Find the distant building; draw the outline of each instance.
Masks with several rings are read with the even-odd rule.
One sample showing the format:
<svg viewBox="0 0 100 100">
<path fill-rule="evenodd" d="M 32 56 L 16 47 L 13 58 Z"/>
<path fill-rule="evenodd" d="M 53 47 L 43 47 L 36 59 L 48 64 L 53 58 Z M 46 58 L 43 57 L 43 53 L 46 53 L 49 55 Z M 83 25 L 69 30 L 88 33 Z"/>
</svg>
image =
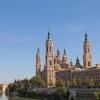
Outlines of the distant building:
<svg viewBox="0 0 100 100">
<path fill-rule="evenodd" d="M 43 80 L 46 82 L 47 86 L 47 87 L 51 87 L 55 86 L 56 80 L 61 79 L 62 79 L 67 83 L 76 78 L 76 79 L 80 79 L 84 80 L 87 77 L 94 79 L 95 83 L 96 83 L 100 82 L 100 64 L 96 64 L 96 65 L 94 68 L 92 65 L 92 57 L 91 48 L 91 44 L 88 39 L 88 36 L 85 32 L 85 39 L 83 45 L 83 65 L 81 65 L 78 57 L 76 58 L 76 62 L 74 65 L 72 61 L 68 62 L 68 58 L 67 56 L 66 49 L 64 49 L 63 55 L 62 55 L 60 50 L 57 50 L 57 54 L 55 56 L 54 53 L 54 48 L 53 41 L 52 41 L 50 32 L 48 32 L 48 37 L 46 41 L 45 47 L 46 47 L 45 64 L 44 68 L 41 72 L 41 58 L 40 49 L 37 50 L 36 59 L 36 75 L 39 75 L 42 79 Z"/>
<path fill-rule="evenodd" d="M 2 93 L 4 93 L 8 92 L 8 88 L 9 84 L 5 83 L 3 83 L 2 86 Z"/>
</svg>

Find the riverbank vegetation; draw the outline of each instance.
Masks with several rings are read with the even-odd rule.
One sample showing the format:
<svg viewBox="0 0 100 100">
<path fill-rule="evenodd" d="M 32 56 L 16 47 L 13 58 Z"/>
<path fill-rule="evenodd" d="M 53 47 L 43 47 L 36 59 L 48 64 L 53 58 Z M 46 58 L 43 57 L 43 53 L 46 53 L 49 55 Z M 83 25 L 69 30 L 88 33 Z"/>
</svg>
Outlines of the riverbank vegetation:
<svg viewBox="0 0 100 100">
<path fill-rule="evenodd" d="M 45 82 L 41 80 L 42 79 L 38 76 L 36 76 L 30 79 L 27 79 L 27 78 L 23 80 L 15 80 L 14 83 L 9 84 L 9 93 L 12 95 L 17 95 L 21 97 L 36 98 L 34 99 L 38 98 L 38 99 L 42 98 L 40 99 L 44 98 L 42 99 L 46 98 L 48 100 L 69 100 L 70 97 L 70 100 L 74 100 L 74 99 L 73 95 L 71 98 L 70 93 L 68 90 L 68 89 L 83 88 L 93 88 L 100 87 L 100 84 L 95 84 L 94 80 L 92 79 L 87 78 L 83 81 L 80 79 L 74 79 L 70 82 L 67 82 L 67 83 L 63 80 L 59 79 L 58 81 L 57 79 L 56 86 L 57 87 L 51 88 L 46 88 L 47 86 Z M 95 92 L 95 95 L 96 96 L 99 96 L 97 95 L 96 94 Z"/>
<path fill-rule="evenodd" d="M 65 86 L 65 82 L 62 80 L 58 80 L 56 84 L 56 88 L 46 88 L 46 84 L 39 78 L 41 77 L 36 76 L 34 77 L 29 80 L 27 78 L 23 80 L 15 80 L 14 83 L 9 84 L 9 91 L 10 95 L 16 95 L 22 97 L 35 98 L 40 99 L 44 98 L 42 99 L 44 100 L 45 97 L 47 100 L 57 100 L 55 99 L 60 100 L 69 100 L 69 97 L 70 93 L 68 92 L 66 87 Z"/>
</svg>

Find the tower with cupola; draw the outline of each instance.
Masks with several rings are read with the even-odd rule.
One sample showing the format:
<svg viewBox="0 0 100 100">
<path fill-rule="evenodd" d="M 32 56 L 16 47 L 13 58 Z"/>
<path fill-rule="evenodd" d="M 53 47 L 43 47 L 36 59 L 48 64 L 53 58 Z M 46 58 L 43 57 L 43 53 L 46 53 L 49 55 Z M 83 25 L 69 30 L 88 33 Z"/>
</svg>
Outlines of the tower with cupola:
<svg viewBox="0 0 100 100">
<path fill-rule="evenodd" d="M 67 53 L 66 54 L 66 49 L 64 49 L 63 58 L 62 56 L 62 61 L 64 64 L 68 64 Z"/>
<path fill-rule="evenodd" d="M 54 77 L 55 79 L 54 66 L 54 54 L 53 47 L 54 49 L 53 45 L 53 41 L 52 41 L 50 32 L 48 32 L 48 37 L 46 41 L 46 82 L 48 87 L 51 87 L 55 85 L 55 80 Z"/>
<path fill-rule="evenodd" d="M 57 61 L 60 65 L 62 62 L 62 57 L 61 52 L 58 48 L 57 53 Z"/>
<path fill-rule="evenodd" d="M 40 49 L 38 47 L 36 57 L 36 75 L 39 76 L 40 76 L 41 72 L 41 58 Z"/>
<path fill-rule="evenodd" d="M 83 63 L 85 70 L 87 68 L 91 68 L 92 66 L 92 58 L 91 47 L 91 43 L 89 42 L 87 33 L 85 33 L 85 39 L 83 45 L 84 52 L 83 57 Z"/>
</svg>

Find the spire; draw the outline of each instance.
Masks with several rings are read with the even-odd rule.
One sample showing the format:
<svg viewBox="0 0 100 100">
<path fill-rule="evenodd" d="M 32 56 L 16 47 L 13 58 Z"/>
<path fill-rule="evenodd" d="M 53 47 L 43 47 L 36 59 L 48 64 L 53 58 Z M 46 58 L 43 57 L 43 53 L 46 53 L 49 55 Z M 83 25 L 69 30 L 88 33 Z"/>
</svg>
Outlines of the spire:
<svg viewBox="0 0 100 100">
<path fill-rule="evenodd" d="M 76 62 L 76 66 L 80 66 L 80 61 L 78 57 L 77 56 Z"/>
<path fill-rule="evenodd" d="M 48 32 L 48 36 L 46 41 L 46 45 L 49 43 L 53 44 L 53 42 L 51 38 L 51 34 L 52 33 Z"/>
<path fill-rule="evenodd" d="M 85 38 L 83 46 L 84 53 L 83 56 L 83 62 L 84 68 L 91 68 L 92 66 L 92 58 L 91 45 L 88 39 L 88 36 L 85 32 Z"/>
<path fill-rule="evenodd" d="M 66 63 L 67 63 L 67 54 L 65 49 L 64 48 L 64 53 L 62 59 L 63 62 Z"/>
<path fill-rule="evenodd" d="M 87 33 L 85 33 L 85 41 L 83 42 L 88 43 L 89 42 Z"/>
<path fill-rule="evenodd" d="M 40 49 L 38 47 L 36 57 L 36 75 L 40 76 L 41 70 L 41 58 Z"/>
<path fill-rule="evenodd" d="M 79 58 L 77 56 L 76 62 L 79 63 Z"/>
<path fill-rule="evenodd" d="M 52 33 L 48 32 L 48 40 L 51 40 L 51 34 Z"/>
<path fill-rule="evenodd" d="M 40 49 L 38 47 L 37 51 L 37 55 L 40 55 Z"/>
<path fill-rule="evenodd" d="M 40 53 L 40 49 L 38 47 L 37 52 L 39 55 Z"/>
<path fill-rule="evenodd" d="M 64 56 L 67 56 L 65 47 L 64 50 Z"/>
</svg>

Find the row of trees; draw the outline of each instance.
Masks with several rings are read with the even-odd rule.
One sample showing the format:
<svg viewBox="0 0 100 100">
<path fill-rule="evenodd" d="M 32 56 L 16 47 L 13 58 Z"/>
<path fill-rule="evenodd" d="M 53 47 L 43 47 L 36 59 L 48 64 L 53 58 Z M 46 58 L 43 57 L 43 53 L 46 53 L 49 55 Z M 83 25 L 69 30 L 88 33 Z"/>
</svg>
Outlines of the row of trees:
<svg viewBox="0 0 100 100">
<path fill-rule="evenodd" d="M 95 87 L 95 83 L 93 79 L 86 78 L 83 82 L 81 79 L 73 79 L 71 83 L 72 87 L 79 88 L 83 87 L 88 88 Z"/>
<path fill-rule="evenodd" d="M 93 79 L 86 78 L 83 83 L 81 79 L 73 79 L 72 82 L 70 83 L 70 86 L 71 88 L 78 88 L 84 86 L 89 88 L 91 88 L 91 87 L 97 87 L 98 86 L 98 87 L 100 87 L 100 83 L 99 82 L 97 86 L 95 84 Z M 63 94 L 63 97 L 62 98 L 64 97 L 64 94 L 66 94 L 68 98 L 70 96 L 70 93 L 68 94 L 68 91 L 67 91 L 67 95 L 65 91 L 66 89 L 64 87 L 66 87 L 66 84 L 64 80 L 61 80 L 61 79 L 57 80 L 57 82 L 56 82 L 56 87 L 58 87 L 58 91 L 60 91 L 60 92 L 57 93 L 60 93 L 61 92 Z M 100 100 L 100 92 L 94 92 L 94 98 L 95 98 L 95 100 Z M 71 100 L 74 100 L 74 98 L 72 97 Z M 68 85 L 68 84 L 67 84 Z M 62 91 L 62 92 L 61 91 Z"/>
<path fill-rule="evenodd" d="M 15 80 L 13 84 L 12 82 L 9 86 L 9 88 L 10 92 L 17 91 L 22 89 L 29 90 L 36 88 L 41 88 L 46 87 L 46 83 L 39 78 L 41 77 L 36 76 L 34 77 L 29 80 L 27 78 L 23 80 Z M 84 87 L 87 88 L 96 87 L 100 87 L 100 83 L 96 84 L 95 83 L 93 79 L 90 79 L 88 78 L 83 81 L 80 79 L 74 79 L 70 82 L 65 83 L 65 81 L 60 79 L 58 81 L 57 79 L 56 86 L 57 87 L 63 87 L 78 88 Z"/>
<path fill-rule="evenodd" d="M 46 87 L 46 83 L 44 81 L 43 82 L 39 76 L 36 76 L 30 79 L 30 80 L 26 78 L 27 79 L 21 80 L 15 80 L 13 84 L 12 82 L 9 86 L 9 90 L 10 92 L 17 91 L 23 89 L 27 90 L 31 90 L 35 88 L 42 88 Z M 95 83 L 93 79 L 87 78 L 86 79 L 82 81 L 81 79 L 73 79 L 70 83 L 69 81 L 65 82 L 64 80 L 60 79 L 56 81 L 56 87 L 63 87 L 78 88 L 89 88 L 96 87 L 100 87 L 100 83 L 96 84 L 98 83 Z"/>
<path fill-rule="evenodd" d="M 43 82 L 39 76 L 36 76 L 34 77 L 29 80 L 27 78 L 23 80 L 15 80 L 14 83 L 9 84 L 9 92 L 17 92 L 21 90 L 26 91 L 32 91 L 33 89 L 38 87 L 38 88 L 42 87 L 46 87 L 46 85 L 44 81 Z"/>
<path fill-rule="evenodd" d="M 33 98 L 37 99 L 35 98 L 47 98 L 49 100 L 57 100 L 55 99 L 60 100 L 69 100 L 70 93 L 68 92 L 66 86 L 65 87 L 65 82 L 62 80 L 58 80 L 56 86 L 57 87 L 55 91 L 56 92 L 47 93 L 48 92 L 44 92 L 46 93 L 42 92 L 37 91 L 41 88 L 47 87 L 46 86 L 46 85 L 41 79 L 39 76 L 36 76 L 34 77 L 29 80 L 27 78 L 23 80 L 15 80 L 13 84 L 12 82 L 9 86 L 9 90 L 10 94 L 15 94 L 19 96 Z M 74 100 L 73 98 L 70 100 Z"/>
<path fill-rule="evenodd" d="M 64 86 L 72 88 L 97 88 L 95 87 L 100 88 L 100 83 L 98 82 L 99 83 L 95 83 L 93 79 L 89 78 L 84 79 L 86 80 L 78 79 L 74 79 L 70 81 L 72 82 L 69 81 L 65 82 L 65 81 L 61 79 L 57 80 L 56 84 L 57 88 L 59 86 Z"/>
<path fill-rule="evenodd" d="M 96 86 L 100 87 L 100 82 L 97 86 L 97 83 L 96 85 L 93 79 L 86 78 L 83 82 L 81 79 L 74 79 L 70 82 L 65 82 L 64 80 L 60 79 L 56 81 L 56 88 L 55 92 L 49 93 L 51 94 L 45 93 L 41 93 L 43 92 L 36 91 L 36 88 L 41 89 L 39 88 L 44 88 L 46 87 L 46 83 L 44 81 L 43 82 L 39 76 L 36 76 L 30 79 L 27 79 L 27 78 L 23 80 L 15 80 L 13 84 L 12 82 L 9 86 L 9 92 L 11 93 L 15 93 L 19 95 L 20 96 L 27 97 L 36 98 L 40 97 L 38 98 L 48 98 L 48 100 L 69 100 L 70 95 L 69 91 L 67 91 L 68 86 L 70 88 L 83 88 L 83 87 L 87 88 L 96 87 Z M 99 98 L 100 94 L 96 93 L 95 92 L 95 97 L 97 98 Z M 72 100 L 74 100 L 73 96 L 71 99 Z M 100 99 L 96 99 L 98 100 Z"/>
</svg>

